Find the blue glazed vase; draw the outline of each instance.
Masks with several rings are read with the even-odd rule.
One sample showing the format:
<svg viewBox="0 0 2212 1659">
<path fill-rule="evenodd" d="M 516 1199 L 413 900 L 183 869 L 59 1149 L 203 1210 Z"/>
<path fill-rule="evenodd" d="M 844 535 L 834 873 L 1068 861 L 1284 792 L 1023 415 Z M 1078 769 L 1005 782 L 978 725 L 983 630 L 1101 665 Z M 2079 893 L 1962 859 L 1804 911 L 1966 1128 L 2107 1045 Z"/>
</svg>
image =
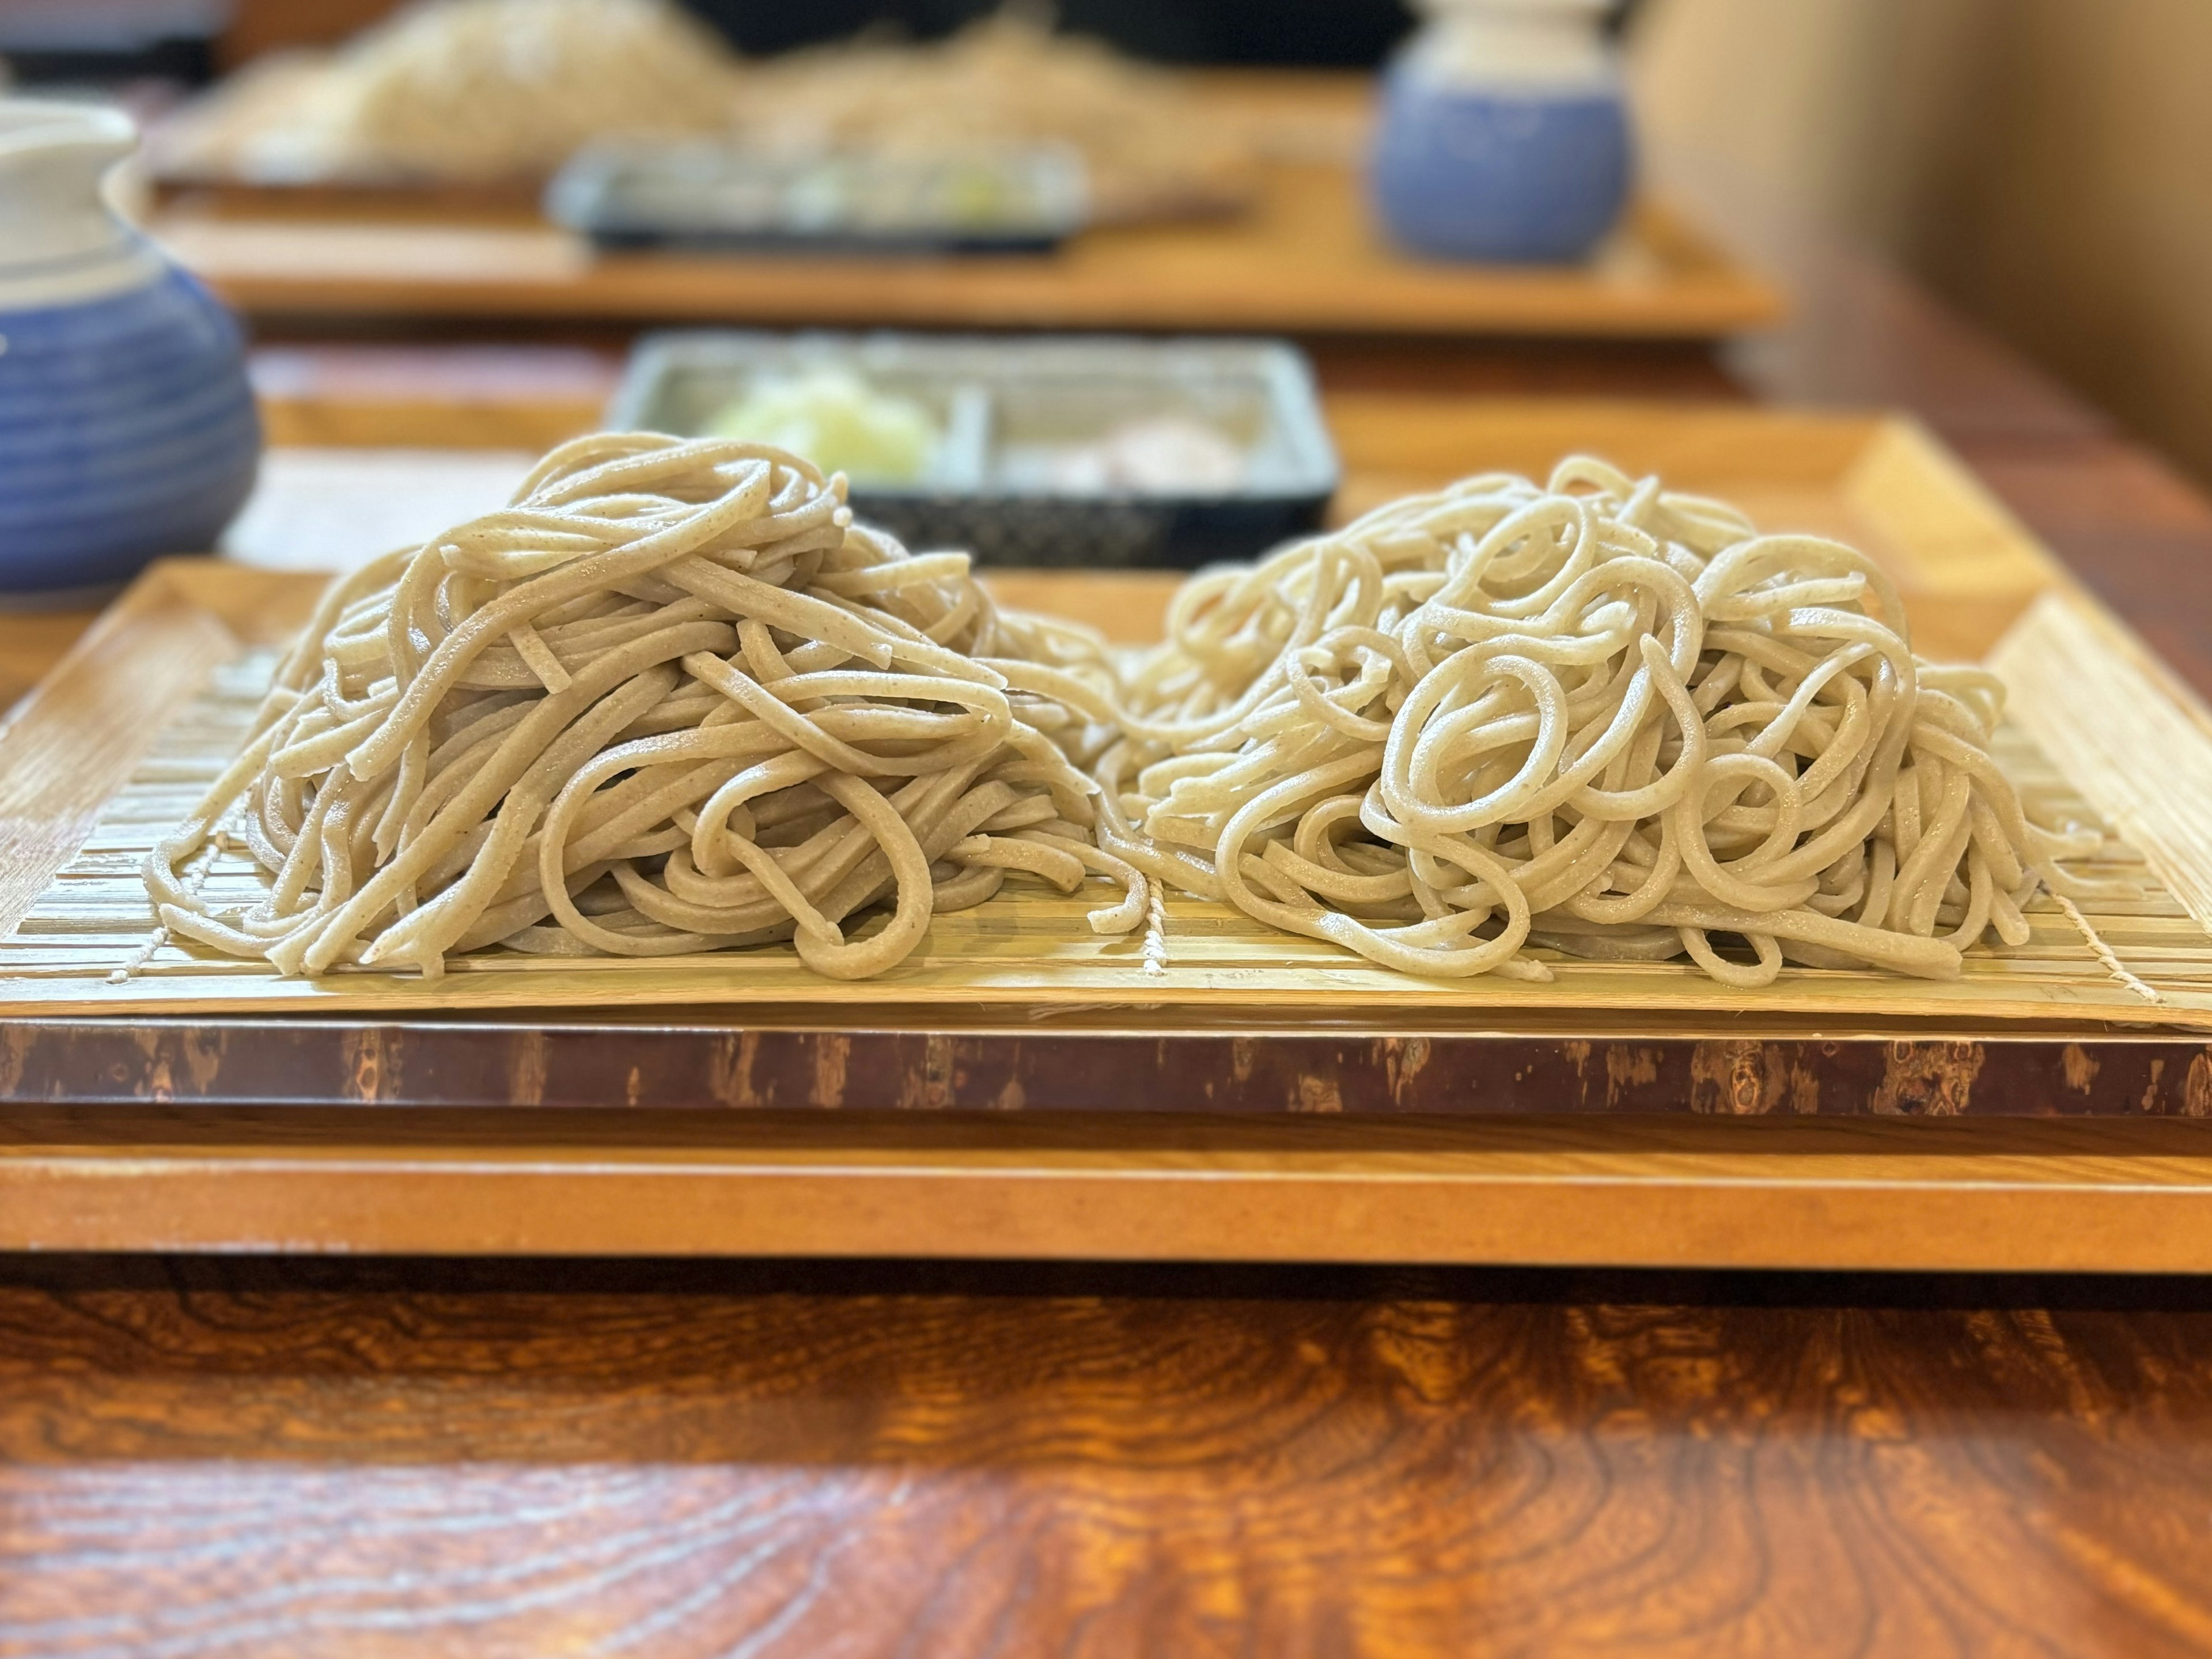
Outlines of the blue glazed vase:
<svg viewBox="0 0 2212 1659">
<path fill-rule="evenodd" d="M 132 125 L 117 112 L 59 103 L 0 100 L 0 604 L 58 600 L 115 586 L 160 555 L 207 551 L 252 489 L 261 441 L 236 324 L 205 290 L 108 211 L 100 191 L 106 172 L 136 146 Z"/>
<path fill-rule="evenodd" d="M 1606 0 L 1427 0 L 1432 19 L 1388 70 L 1370 185 L 1380 216 L 1393 237 L 1413 252 L 1440 258 L 1505 263 L 1567 263 L 1586 258 L 1619 221 L 1633 179 L 1632 134 L 1618 69 L 1600 27 Z"/>
</svg>

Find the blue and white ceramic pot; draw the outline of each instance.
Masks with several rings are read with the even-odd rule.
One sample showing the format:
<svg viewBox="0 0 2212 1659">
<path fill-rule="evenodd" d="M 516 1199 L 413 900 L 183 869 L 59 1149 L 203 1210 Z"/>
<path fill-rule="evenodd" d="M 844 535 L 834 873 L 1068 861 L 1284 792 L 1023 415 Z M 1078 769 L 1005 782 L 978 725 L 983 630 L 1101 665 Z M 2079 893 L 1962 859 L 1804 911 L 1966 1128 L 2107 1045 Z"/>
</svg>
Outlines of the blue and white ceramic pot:
<svg viewBox="0 0 2212 1659">
<path fill-rule="evenodd" d="M 1585 258 L 1618 221 L 1628 197 L 1633 169 L 1631 131 L 1617 60 L 1602 27 L 1608 0 L 1419 0 L 1431 19 L 1389 69 L 1370 179 L 1376 204 L 1389 232 L 1409 250 L 1429 257 L 1490 262 L 1565 263 Z"/>
<path fill-rule="evenodd" d="M 207 550 L 247 495 L 254 476 L 261 441 L 236 324 L 200 285 L 109 212 L 100 191 L 106 173 L 136 146 L 130 120 L 111 109 L 0 98 L 0 605 L 112 588 L 159 555 Z"/>
</svg>

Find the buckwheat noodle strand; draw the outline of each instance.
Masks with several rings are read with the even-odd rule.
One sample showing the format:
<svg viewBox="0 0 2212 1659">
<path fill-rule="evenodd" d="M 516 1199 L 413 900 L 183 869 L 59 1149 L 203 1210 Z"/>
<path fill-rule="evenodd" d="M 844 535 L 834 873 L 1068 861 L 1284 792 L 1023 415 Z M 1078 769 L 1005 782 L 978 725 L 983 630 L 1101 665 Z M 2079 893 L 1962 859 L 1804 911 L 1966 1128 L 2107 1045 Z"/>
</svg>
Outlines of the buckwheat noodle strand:
<svg viewBox="0 0 2212 1659">
<path fill-rule="evenodd" d="M 440 972 L 448 956 L 495 944 L 544 953 L 659 956 L 790 939 L 807 965 L 837 978 L 880 974 L 915 950 L 933 913 L 981 902 L 1013 873 L 1071 890 L 1096 873 L 1123 890 L 1091 916 L 1099 933 L 1133 932 L 1170 885 L 1418 976 L 1550 976 L 1530 947 L 1606 961 L 1687 960 L 1731 988 L 1769 985 L 1787 962 L 1948 977 L 1984 937 L 2025 942 L 2024 906 L 2042 885 L 2070 900 L 2122 895 L 2063 868 L 2100 837 L 2033 823 L 1990 751 L 2003 697 L 1993 675 L 1915 658 L 1897 592 L 1866 555 L 1822 537 L 1763 535 L 1736 509 L 1575 457 L 1543 483 L 1494 473 L 1384 507 L 1345 529 L 1184 583 L 1158 648 L 1118 658 L 1083 630 L 997 611 L 956 553 L 915 555 L 850 522 L 840 481 L 762 445 L 631 434 L 582 439 L 549 455 L 506 508 L 335 584 L 281 670 L 245 750 L 146 868 L 169 931 L 300 974 L 353 963 Z M 272 879 L 258 904 L 217 910 L 185 868 L 229 824 Z M 854 919 L 885 906 L 884 925 L 856 937 Z"/>
<path fill-rule="evenodd" d="M 349 963 L 441 973 L 448 956 L 499 943 L 534 953 L 657 957 L 791 938 L 810 968 L 846 980 L 883 973 L 914 951 L 933 913 L 980 903 L 1015 872 L 1072 891 L 1091 873 L 1119 881 L 1124 896 L 1091 916 L 1098 932 L 1129 932 L 1144 921 L 1144 878 L 1094 842 L 1096 785 L 1073 762 L 1100 738 L 1052 695 L 1019 690 L 982 660 L 1079 665 L 1092 647 L 1073 629 L 997 611 L 957 555 L 915 555 L 851 522 L 842 481 L 760 444 L 629 434 L 580 439 L 550 453 L 507 507 L 334 584 L 278 672 L 244 751 L 145 866 L 161 922 L 172 933 L 307 975 Z M 259 903 L 216 909 L 181 870 L 234 815 L 243 843 L 274 879 Z M 881 902 L 889 922 L 863 938 L 848 930 Z"/>
<path fill-rule="evenodd" d="M 1749 989 L 1772 982 L 1785 962 L 1955 976 L 1963 950 L 1990 933 L 2015 945 L 2028 937 L 2021 908 L 2039 885 L 2078 898 L 2119 890 L 2068 875 L 2057 860 L 2094 850 L 2099 836 L 2033 825 L 1990 752 L 2003 689 L 1989 672 L 1917 660 L 1897 592 L 1877 564 L 1851 547 L 1819 537 L 1765 535 L 1734 508 L 1575 457 L 1544 484 L 1494 473 L 1382 507 L 1346 529 L 1188 582 L 1172 603 L 1164 646 L 1119 666 L 1004 665 L 1010 685 L 1063 700 L 1121 733 L 1097 762 L 1099 846 L 1154 878 L 1413 975 L 1550 976 L 1529 945 L 1601 960 L 1690 959 L 1720 982 Z"/>
</svg>

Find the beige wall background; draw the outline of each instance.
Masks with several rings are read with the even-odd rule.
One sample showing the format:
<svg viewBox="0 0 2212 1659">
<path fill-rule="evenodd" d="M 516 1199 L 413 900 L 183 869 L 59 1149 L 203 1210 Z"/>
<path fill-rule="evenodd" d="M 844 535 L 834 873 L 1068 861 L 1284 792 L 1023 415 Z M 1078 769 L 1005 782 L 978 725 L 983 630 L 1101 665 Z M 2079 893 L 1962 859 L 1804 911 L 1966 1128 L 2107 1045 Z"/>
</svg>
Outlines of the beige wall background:
<svg viewBox="0 0 2212 1659">
<path fill-rule="evenodd" d="M 2212 0 L 1652 0 L 1632 39 L 1632 73 L 1649 147 L 1662 175 L 1671 160 L 1719 168 L 1751 187 L 1869 237 L 2207 479 L 2212 479 Z"/>
</svg>

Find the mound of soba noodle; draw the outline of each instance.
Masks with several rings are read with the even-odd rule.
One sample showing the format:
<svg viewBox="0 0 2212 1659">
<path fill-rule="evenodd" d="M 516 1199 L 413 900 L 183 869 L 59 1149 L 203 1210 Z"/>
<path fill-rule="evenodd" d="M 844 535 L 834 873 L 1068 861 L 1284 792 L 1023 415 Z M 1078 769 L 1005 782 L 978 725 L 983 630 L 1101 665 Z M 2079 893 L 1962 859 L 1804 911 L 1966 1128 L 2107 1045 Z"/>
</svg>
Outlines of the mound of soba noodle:
<svg viewBox="0 0 2212 1659">
<path fill-rule="evenodd" d="M 669 0 L 418 0 L 333 51 L 289 51 L 258 61 L 157 126 L 149 148 L 157 168 L 171 173 L 267 179 L 434 180 L 487 184 L 550 172 L 595 137 L 706 135 L 726 129 L 738 106 L 739 63 L 715 31 Z"/>
<path fill-rule="evenodd" d="M 1096 649 L 1069 629 L 996 611 L 959 553 L 916 555 L 851 523 L 842 481 L 757 443 L 631 434 L 580 439 L 549 454 L 502 510 L 374 564 L 333 586 L 277 674 L 247 746 L 185 824 L 152 853 L 145 875 L 169 932 L 304 975 L 349 962 L 439 973 L 447 955 L 498 943 L 538 953 L 655 956 L 791 939 L 810 968 L 843 979 L 878 974 L 913 951 L 933 913 L 979 903 L 1018 871 L 1073 890 L 1093 870 L 1122 883 L 1122 898 L 1091 916 L 1100 932 L 1135 927 L 1146 908 L 1142 878 L 1093 844 L 1094 785 L 1072 764 L 1082 724 L 1049 695 L 1012 690 L 988 658 L 1057 661 Z M 216 836 L 238 840 L 275 878 L 264 900 L 220 913 L 201 899 L 188 866 Z M 880 903 L 889 922 L 864 938 L 847 927 Z"/>
<path fill-rule="evenodd" d="M 1575 458 L 1543 485 L 1497 473 L 1383 507 L 1342 531 L 1189 580 L 1172 604 L 1164 645 L 1119 657 L 1078 627 L 999 612 L 956 552 L 915 555 L 850 522 L 841 481 L 763 445 L 632 434 L 579 440 L 545 459 L 510 507 L 337 584 L 278 674 L 247 749 L 146 868 L 162 923 L 173 933 L 309 975 L 345 962 L 440 971 L 448 954 L 500 943 L 529 951 L 651 956 L 791 939 L 809 967 L 842 978 L 881 973 L 915 950 L 933 913 L 979 903 L 1015 871 L 1073 890 L 1091 872 L 1119 881 L 1122 896 L 1090 918 L 1101 933 L 1139 927 L 1165 885 L 1420 976 L 1549 975 L 1528 946 L 1608 960 L 1689 959 L 1726 985 L 1765 986 L 1786 961 L 1948 976 L 1985 933 L 2018 944 L 2036 887 L 2105 897 L 2057 864 L 2099 839 L 2033 825 L 1989 752 L 2002 691 L 1988 672 L 1916 660 L 1895 589 L 1865 555 L 1814 537 L 1761 535 L 1734 509 Z M 259 903 L 219 913 L 199 898 L 191 861 L 235 837 L 275 878 Z M 881 905 L 891 915 L 872 934 L 848 932 Z"/>
<path fill-rule="evenodd" d="M 1600 959 L 1655 961 L 1686 955 L 1723 984 L 1765 986 L 1786 960 L 1944 976 L 1987 932 L 2016 945 L 2028 933 L 2021 909 L 2040 883 L 2079 897 L 2106 890 L 2067 877 L 2055 860 L 2094 849 L 2097 835 L 2057 835 L 2033 824 L 1989 752 L 2003 692 L 1989 672 L 1916 660 L 1897 592 L 1875 562 L 1847 545 L 1809 536 L 1763 536 L 1736 510 L 1574 458 L 1544 486 L 1492 474 L 1383 507 L 1343 531 L 1190 580 L 1172 605 L 1166 644 L 1111 676 L 1010 669 L 1012 684 L 1064 699 L 1122 733 L 1098 763 L 1100 845 L 1161 881 L 1412 974 L 1549 975 L 1527 945 Z"/>
<path fill-rule="evenodd" d="M 1176 72 L 1126 57 L 1102 41 L 1054 33 L 1048 16 L 1013 4 L 939 41 L 916 42 L 865 37 L 750 64 L 733 119 L 755 141 L 805 150 L 823 145 L 927 154 L 991 146 L 1055 143 L 1073 147 L 1085 160 L 1092 216 L 1117 222 L 1242 206 L 1253 190 L 1251 145 L 1231 121 Z"/>
</svg>

